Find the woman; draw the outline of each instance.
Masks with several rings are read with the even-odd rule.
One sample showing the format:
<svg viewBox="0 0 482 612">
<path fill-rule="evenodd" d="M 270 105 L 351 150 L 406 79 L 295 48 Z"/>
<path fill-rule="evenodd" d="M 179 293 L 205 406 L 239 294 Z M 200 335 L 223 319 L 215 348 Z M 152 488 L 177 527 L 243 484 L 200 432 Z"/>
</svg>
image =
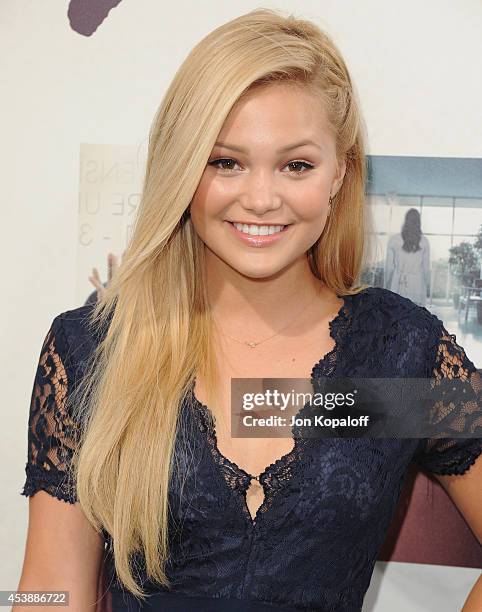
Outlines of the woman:
<svg viewBox="0 0 482 612">
<path fill-rule="evenodd" d="M 421 230 L 420 214 L 417 209 L 412 208 L 407 211 L 401 233 L 391 236 L 388 242 L 385 270 L 385 286 L 392 291 L 408 298 L 415 303 L 421 306 L 426 306 L 427 292 L 430 288 L 430 245 L 426 237 Z"/>
<path fill-rule="evenodd" d="M 388 290 L 357 286 L 366 244 L 365 161 L 361 118 L 348 71 L 334 43 L 312 23 L 264 9 L 253 11 L 219 27 L 196 46 L 176 74 L 156 116 L 150 136 L 147 168 L 135 231 L 118 270 L 95 308 L 88 304 L 55 317 L 43 346 L 32 399 L 27 477 L 23 493 L 30 496 L 30 526 L 21 587 L 68 589 L 75 609 L 88 610 L 95 600 L 105 541 L 107 553 L 106 568 L 113 610 L 359 610 L 408 466 L 413 459 L 435 474 L 449 490 L 480 538 L 482 527 L 479 517 L 482 438 L 469 437 L 448 440 L 278 437 L 237 438 L 229 436 L 231 378 L 316 378 L 339 376 L 463 376 L 474 419 L 481 411 L 481 380 L 473 364 L 435 316 Z M 444 428 L 452 434 L 461 432 L 450 418 Z"/>
</svg>

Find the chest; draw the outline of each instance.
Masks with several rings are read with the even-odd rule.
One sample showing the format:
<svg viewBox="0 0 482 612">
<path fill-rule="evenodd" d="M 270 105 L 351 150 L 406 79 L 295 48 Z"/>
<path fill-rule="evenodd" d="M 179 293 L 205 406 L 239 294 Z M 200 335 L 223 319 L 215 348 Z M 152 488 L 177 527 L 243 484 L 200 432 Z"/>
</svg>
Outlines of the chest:
<svg viewBox="0 0 482 612">
<path fill-rule="evenodd" d="M 215 423 L 216 445 L 214 452 L 226 458 L 248 473 L 256 477 L 260 476 L 268 466 L 292 453 L 295 445 L 292 437 L 287 435 L 287 430 L 280 434 L 271 429 L 269 437 L 259 437 L 259 433 L 252 437 L 232 438 L 231 425 L 232 402 L 231 383 L 233 378 L 249 378 L 249 393 L 261 392 L 263 379 L 284 379 L 277 382 L 277 387 L 280 391 L 307 390 L 306 383 L 311 377 L 313 366 L 335 349 L 335 342 L 329 333 L 329 317 L 324 319 L 306 333 L 291 339 L 284 337 L 281 341 L 261 344 L 255 348 L 234 342 L 218 347 L 216 356 L 220 374 L 219 405 Z M 255 515 L 263 501 L 265 493 L 259 481 L 254 477 L 246 493 L 246 500 L 251 516 Z M 201 378 L 197 376 L 194 392 L 198 401 L 208 406 L 206 389 Z"/>
<path fill-rule="evenodd" d="M 292 338 L 284 337 L 279 341 L 269 341 L 254 348 L 232 341 L 219 345 L 215 352 L 219 370 L 220 382 L 216 423 L 217 446 L 221 453 L 228 457 L 251 474 L 258 475 L 264 468 L 293 447 L 292 437 L 271 437 L 231 438 L 231 419 L 233 404 L 231 389 L 232 378 L 250 379 L 248 385 L 250 393 L 262 392 L 264 379 L 282 379 L 277 382 L 277 388 L 284 391 L 296 387 L 297 382 L 291 379 L 310 380 L 313 366 L 335 349 L 335 342 L 329 333 L 329 316 L 305 333 Z M 203 404 L 208 405 L 206 389 L 202 379 L 197 376 L 194 391 L 196 398 Z M 306 388 L 300 380 L 300 388 Z"/>
<path fill-rule="evenodd" d="M 256 493 L 233 467 L 203 451 L 197 461 L 190 465 L 187 484 L 182 488 L 184 499 L 181 509 L 177 510 L 177 497 L 172 506 L 190 533 L 203 534 L 204 547 L 208 545 L 210 533 L 235 535 L 252 529 L 259 535 L 265 533 L 272 547 L 292 537 L 293 550 L 303 541 L 303 547 L 313 544 L 313 555 L 345 543 L 351 551 L 354 542 L 366 536 L 371 540 L 379 531 L 380 543 L 388 520 L 393 510 L 405 472 L 418 441 L 385 439 L 312 439 L 305 441 L 289 459 L 278 462 L 266 470 L 261 480 L 265 495 L 259 503 Z M 341 563 L 345 556 L 336 554 Z M 198 549 L 187 554 L 198 554 Z M 177 485 L 171 490 L 177 494 Z M 184 546 L 192 545 L 183 541 Z"/>
</svg>

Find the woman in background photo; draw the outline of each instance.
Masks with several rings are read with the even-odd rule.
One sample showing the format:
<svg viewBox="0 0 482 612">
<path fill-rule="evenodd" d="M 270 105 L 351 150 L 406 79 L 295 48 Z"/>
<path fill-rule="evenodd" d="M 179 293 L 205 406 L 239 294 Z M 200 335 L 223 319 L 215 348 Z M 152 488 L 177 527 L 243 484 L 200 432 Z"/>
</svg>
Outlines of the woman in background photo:
<svg viewBox="0 0 482 612">
<path fill-rule="evenodd" d="M 99 577 L 104 571 L 112 612 L 139 610 L 360 612 L 408 468 L 414 461 L 444 486 L 478 538 L 482 540 L 482 401 L 482 380 L 475 366 L 437 316 L 389 289 L 363 286 L 358 281 L 367 258 L 369 221 L 365 196 L 366 160 L 363 120 L 350 74 L 337 46 L 314 22 L 260 8 L 222 24 L 196 44 L 175 75 L 155 115 L 150 134 L 146 172 L 134 230 L 121 262 L 97 301 L 56 315 L 42 345 L 31 400 L 25 485 L 22 494 L 29 497 L 29 529 L 19 590 L 67 590 L 72 611 L 95 610 Z M 296 426 L 285 437 L 231 437 L 231 379 L 320 379 L 341 377 L 432 378 L 440 438 L 389 438 L 305 436 Z M 437 397 L 438 384 L 456 378 L 464 393 L 452 398 L 449 413 Z M 465 603 L 464 612 L 482 610 L 482 584 L 480 579 Z"/>
<path fill-rule="evenodd" d="M 407 211 L 401 232 L 390 237 L 387 248 L 385 271 L 385 287 L 409 299 L 420 306 L 425 306 L 427 301 L 427 294 L 430 290 L 430 245 L 428 240 L 422 232 L 420 214 L 418 210 L 412 208 Z"/>
</svg>

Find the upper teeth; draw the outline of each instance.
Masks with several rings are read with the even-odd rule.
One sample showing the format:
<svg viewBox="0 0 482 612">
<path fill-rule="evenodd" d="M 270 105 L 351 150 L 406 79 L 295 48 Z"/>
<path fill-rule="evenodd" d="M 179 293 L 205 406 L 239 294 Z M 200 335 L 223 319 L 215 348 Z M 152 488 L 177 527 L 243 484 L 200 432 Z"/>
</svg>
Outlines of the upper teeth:
<svg viewBox="0 0 482 612">
<path fill-rule="evenodd" d="M 270 226 L 264 225 L 263 226 L 251 224 L 251 225 L 236 223 L 232 224 L 240 231 L 252 235 L 267 235 L 276 233 L 281 231 L 286 226 L 282 225 L 274 225 Z"/>
</svg>

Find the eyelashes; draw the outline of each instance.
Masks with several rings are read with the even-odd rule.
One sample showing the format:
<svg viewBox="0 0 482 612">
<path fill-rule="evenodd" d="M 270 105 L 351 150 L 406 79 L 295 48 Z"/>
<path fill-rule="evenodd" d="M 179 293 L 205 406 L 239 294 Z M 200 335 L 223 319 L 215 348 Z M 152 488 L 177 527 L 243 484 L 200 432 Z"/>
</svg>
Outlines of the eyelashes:
<svg viewBox="0 0 482 612">
<path fill-rule="evenodd" d="M 289 173 L 296 175 L 300 175 L 304 174 L 315 167 L 311 164 L 301 160 L 295 160 L 285 165 L 287 166 L 293 166 L 297 164 L 305 167 L 305 170 L 296 170 Z M 232 158 L 219 158 L 208 162 L 208 165 L 215 167 L 225 172 L 232 172 L 236 171 L 232 168 L 223 168 L 218 165 L 227 162 L 231 162 L 238 163 Z"/>
</svg>

